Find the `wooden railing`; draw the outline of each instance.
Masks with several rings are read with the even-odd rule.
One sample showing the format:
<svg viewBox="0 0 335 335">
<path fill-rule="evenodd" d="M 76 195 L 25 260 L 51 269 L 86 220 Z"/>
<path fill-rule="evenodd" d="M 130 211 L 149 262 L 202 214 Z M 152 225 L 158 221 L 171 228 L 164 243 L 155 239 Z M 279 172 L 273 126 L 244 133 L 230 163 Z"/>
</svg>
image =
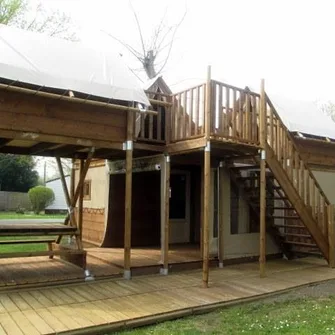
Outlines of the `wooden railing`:
<svg viewBox="0 0 335 335">
<path fill-rule="evenodd" d="M 212 99 L 211 118 L 211 135 L 220 138 L 220 137 L 235 140 L 241 142 L 247 142 L 255 144 L 259 144 L 259 138 L 257 122 L 257 118 L 259 99 L 259 94 L 254 93 L 247 89 L 243 89 L 212 80 L 211 99 Z"/>
<path fill-rule="evenodd" d="M 313 174 L 303 161 L 295 144 L 290 133 L 280 118 L 269 98 L 266 95 L 266 114 L 267 118 L 266 127 L 266 132 L 267 144 L 270 146 L 281 165 L 286 172 L 290 180 L 306 207 L 310 209 L 312 215 L 318 226 L 324 235 L 327 236 L 328 232 L 328 220 L 327 209 L 330 204 L 326 196 L 315 178 Z"/>
<path fill-rule="evenodd" d="M 156 112 L 155 114 L 149 113 L 137 113 L 135 120 L 135 132 L 138 141 L 147 142 L 161 144 L 168 142 L 168 127 L 170 115 L 171 104 L 167 101 L 150 99 L 152 110 Z"/>
<path fill-rule="evenodd" d="M 172 142 L 204 136 L 205 132 L 204 126 L 205 104 L 205 91 L 206 85 L 203 84 L 172 95 L 171 126 L 171 140 Z"/>
</svg>

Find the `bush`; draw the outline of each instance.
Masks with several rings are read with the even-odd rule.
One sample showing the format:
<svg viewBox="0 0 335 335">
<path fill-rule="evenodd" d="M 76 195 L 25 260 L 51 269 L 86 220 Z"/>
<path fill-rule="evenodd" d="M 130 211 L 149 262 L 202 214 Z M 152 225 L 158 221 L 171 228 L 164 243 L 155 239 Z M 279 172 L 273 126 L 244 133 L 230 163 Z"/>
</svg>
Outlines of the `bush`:
<svg viewBox="0 0 335 335">
<path fill-rule="evenodd" d="M 52 190 L 52 189 L 42 186 L 38 186 L 31 188 L 28 193 L 33 209 L 34 213 L 38 214 L 42 211 L 54 201 L 54 194 Z"/>
<path fill-rule="evenodd" d="M 25 208 L 23 208 L 19 206 L 16 210 L 16 213 L 19 214 L 25 214 L 25 210 L 26 212 Z"/>
</svg>

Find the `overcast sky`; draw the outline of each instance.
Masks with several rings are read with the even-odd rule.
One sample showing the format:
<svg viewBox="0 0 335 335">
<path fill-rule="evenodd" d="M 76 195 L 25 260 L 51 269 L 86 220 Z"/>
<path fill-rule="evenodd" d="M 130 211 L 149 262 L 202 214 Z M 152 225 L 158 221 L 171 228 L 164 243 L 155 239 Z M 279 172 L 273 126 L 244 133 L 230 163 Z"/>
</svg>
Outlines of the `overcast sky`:
<svg viewBox="0 0 335 335">
<path fill-rule="evenodd" d="M 174 24 L 179 21 L 187 8 L 187 15 L 178 32 L 169 63 L 164 72 L 164 77 L 173 90 L 190 85 L 205 78 L 207 65 L 212 64 L 213 78 L 241 86 L 249 85 L 258 91 L 260 78 L 265 77 L 267 91 L 299 99 L 310 100 L 322 99 L 335 101 L 335 71 L 334 62 L 335 58 L 334 43 L 335 22 L 334 17 L 335 2 L 330 0 L 303 1 L 295 0 L 205 0 L 131 0 L 136 10 L 146 38 L 150 40 L 151 35 L 167 8 L 166 24 Z M 134 18 L 128 0 L 41 0 L 45 6 L 62 10 L 71 16 L 78 29 L 78 36 L 83 42 L 98 46 L 106 45 L 122 53 L 131 67 L 135 68 L 139 66 L 126 52 L 123 48 L 101 31 L 107 31 L 130 44 L 140 47 Z"/>
</svg>

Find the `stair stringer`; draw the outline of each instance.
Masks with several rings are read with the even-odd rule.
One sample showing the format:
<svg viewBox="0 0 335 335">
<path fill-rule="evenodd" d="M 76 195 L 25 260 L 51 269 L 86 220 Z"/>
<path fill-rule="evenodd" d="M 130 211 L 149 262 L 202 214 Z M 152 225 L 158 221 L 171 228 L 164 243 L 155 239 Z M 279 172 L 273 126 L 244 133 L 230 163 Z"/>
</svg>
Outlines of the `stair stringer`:
<svg viewBox="0 0 335 335">
<path fill-rule="evenodd" d="M 272 148 L 266 143 L 266 162 L 268 166 L 274 175 L 277 181 L 285 193 L 288 199 L 296 211 L 300 218 L 302 222 L 305 226 L 313 238 L 326 260 L 329 261 L 329 246 L 327 238 L 323 234 L 319 228 L 318 229 L 317 223 L 313 217 L 310 209 L 306 207 L 302 199 L 298 193 L 295 187 L 290 180 L 286 172 L 283 168 L 280 163 L 277 159 Z"/>
</svg>

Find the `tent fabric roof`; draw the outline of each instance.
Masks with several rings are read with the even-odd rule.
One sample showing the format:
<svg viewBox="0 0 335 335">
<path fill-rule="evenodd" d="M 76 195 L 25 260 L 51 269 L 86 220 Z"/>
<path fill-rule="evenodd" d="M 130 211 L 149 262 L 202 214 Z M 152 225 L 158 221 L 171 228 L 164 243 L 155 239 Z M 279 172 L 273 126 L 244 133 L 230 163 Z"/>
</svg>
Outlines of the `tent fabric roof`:
<svg viewBox="0 0 335 335">
<path fill-rule="evenodd" d="M 326 138 L 335 139 L 335 124 L 332 120 L 331 117 L 326 115 L 320 110 L 315 102 L 293 100 L 273 95 L 267 93 L 274 106 L 285 125 L 292 132 L 299 132 L 303 134 Z"/>
<path fill-rule="evenodd" d="M 135 77 L 117 55 L 107 50 L 97 50 L 78 42 L 72 42 L 48 36 L 38 33 L 26 31 L 0 24 L 0 77 L 10 81 L 35 85 L 39 88 L 43 87 L 83 93 L 88 95 L 91 100 L 95 97 L 132 102 L 138 102 L 148 106 L 150 105 L 148 98 Z"/>
</svg>

